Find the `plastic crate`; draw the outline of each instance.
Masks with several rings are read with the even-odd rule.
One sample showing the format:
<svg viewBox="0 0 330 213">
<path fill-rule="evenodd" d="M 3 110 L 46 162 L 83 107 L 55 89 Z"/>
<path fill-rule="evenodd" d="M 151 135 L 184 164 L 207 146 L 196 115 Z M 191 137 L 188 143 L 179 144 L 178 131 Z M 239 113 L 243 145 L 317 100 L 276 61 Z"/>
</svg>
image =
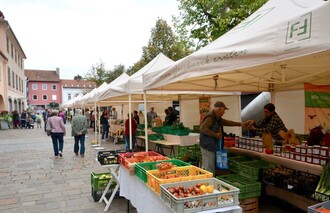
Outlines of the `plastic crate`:
<svg viewBox="0 0 330 213">
<path fill-rule="evenodd" d="M 212 173 L 194 166 L 184 166 L 180 167 L 175 167 L 169 170 L 162 171 L 158 170 L 151 170 L 147 171 L 147 183 L 148 187 L 152 189 L 156 194 L 160 194 L 160 184 L 170 183 L 177 182 L 193 180 L 209 178 L 213 177 Z"/>
<path fill-rule="evenodd" d="M 118 162 L 127 168 L 130 172 L 135 172 L 135 165 L 136 163 L 149 162 L 164 160 L 169 160 L 169 158 L 165 157 L 162 155 L 158 153 L 153 151 L 148 151 L 150 152 L 130 152 L 122 153 L 118 154 Z"/>
<path fill-rule="evenodd" d="M 253 160 L 251 157 L 243 156 L 230 156 L 229 154 L 228 162 L 229 170 L 236 173 L 238 172 L 239 161 L 240 162 L 252 161 Z"/>
<path fill-rule="evenodd" d="M 178 167 L 185 166 L 189 166 L 190 164 L 180 160 L 172 159 L 174 160 L 168 160 L 155 162 L 139 163 L 135 164 L 135 172 L 136 176 L 144 182 L 147 182 L 147 173 L 146 175 L 147 170 L 156 170 L 157 168 L 157 164 L 161 162 L 171 162 L 174 166 Z"/>
<path fill-rule="evenodd" d="M 268 184 L 270 184 L 283 189 L 287 190 L 292 187 L 290 186 L 289 185 L 289 181 L 296 176 L 296 171 L 292 169 L 279 166 L 271 168 L 268 168 L 263 170 L 262 173 L 262 181 Z"/>
<path fill-rule="evenodd" d="M 197 212 L 201 211 L 214 209 L 228 206 L 239 205 L 238 195 L 240 190 L 222 181 L 215 178 L 208 178 L 201 180 L 195 180 L 183 182 L 179 182 L 166 184 L 161 184 L 161 193 L 160 197 L 164 200 L 165 204 L 169 206 L 174 212 Z M 206 184 L 213 185 L 215 190 L 212 194 L 207 193 L 203 195 L 181 198 L 177 198 L 171 193 L 166 188 L 171 187 L 184 186 L 184 188 L 193 187 L 198 183 L 201 184 Z"/>
<path fill-rule="evenodd" d="M 239 165 L 238 172 L 239 170 L 238 174 L 245 177 L 255 180 L 260 180 L 261 173 L 260 171 L 265 168 L 269 168 L 274 166 L 265 161 L 259 160 L 254 160 L 256 161 L 241 162 L 237 164 Z"/>
<path fill-rule="evenodd" d="M 239 199 L 244 199 L 249 198 L 256 197 L 260 196 L 261 192 L 261 182 L 260 182 L 234 174 L 230 174 L 228 175 L 224 175 L 215 177 L 217 178 L 232 185 L 236 187 L 240 190 Z"/>
<path fill-rule="evenodd" d="M 113 150 L 109 150 L 111 151 L 99 151 L 97 154 L 97 158 L 101 165 L 118 164 L 118 162 L 117 155 L 118 157 L 117 151 Z"/>
<path fill-rule="evenodd" d="M 189 135 L 190 131 L 190 129 L 188 128 L 184 128 L 186 129 L 182 129 L 174 130 L 174 134 L 180 136 L 184 136 Z"/>
<path fill-rule="evenodd" d="M 323 212 L 316 210 L 321 207 L 328 209 L 326 210 L 330 210 L 330 201 L 326 201 L 326 202 L 319 203 L 312 206 L 309 206 L 308 209 L 308 213 L 321 213 Z"/>
<path fill-rule="evenodd" d="M 92 172 L 91 175 L 91 184 L 93 191 L 97 191 L 105 189 L 107 185 L 111 178 L 111 174 L 109 172 L 107 173 L 96 173 Z M 109 177 L 105 178 L 102 178 L 103 175 L 107 175 Z"/>
</svg>

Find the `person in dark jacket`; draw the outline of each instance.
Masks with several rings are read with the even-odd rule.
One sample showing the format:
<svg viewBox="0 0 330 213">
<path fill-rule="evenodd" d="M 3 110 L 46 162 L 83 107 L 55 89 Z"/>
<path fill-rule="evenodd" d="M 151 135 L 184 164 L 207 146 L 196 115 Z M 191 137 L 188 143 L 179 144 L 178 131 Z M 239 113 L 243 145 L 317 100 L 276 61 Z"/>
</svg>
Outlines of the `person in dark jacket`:
<svg viewBox="0 0 330 213">
<path fill-rule="evenodd" d="M 109 110 L 105 109 L 102 114 L 100 120 L 102 127 L 102 140 L 106 139 L 106 140 L 108 139 L 109 129 L 109 123 L 108 119 L 109 119 L 108 111 Z"/>
<path fill-rule="evenodd" d="M 223 102 L 217 101 L 214 105 L 214 109 L 209 113 L 204 118 L 200 127 L 200 144 L 202 155 L 202 167 L 206 170 L 215 174 L 215 160 L 218 142 L 221 137 L 224 142 L 224 135 L 223 126 L 240 126 L 245 127 L 249 126 L 251 121 L 241 122 L 237 122 L 228 120 L 221 118 L 228 109 Z"/>
<path fill-rule="evenodd" d="M 134 118 L 132 116 L 131 121 L 131 131 L 132 141 L 132 145 L 130 148 L 130 131 L 129 118 L 125 121 L 125 144 L 126 150 L 132 149 L 134 151 L 135 146 L 136 142 L 136 136 L 137 124 Z M 127 116 L 129 117 L 129 115 Z"/>
</svg>

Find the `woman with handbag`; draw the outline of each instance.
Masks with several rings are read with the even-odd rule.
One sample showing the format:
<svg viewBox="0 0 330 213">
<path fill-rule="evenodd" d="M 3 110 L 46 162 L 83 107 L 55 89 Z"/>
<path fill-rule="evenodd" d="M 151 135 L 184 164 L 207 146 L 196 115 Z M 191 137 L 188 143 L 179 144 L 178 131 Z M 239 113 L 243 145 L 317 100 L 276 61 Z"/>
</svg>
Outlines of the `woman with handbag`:
<svg viewBox="0 0 330 213">
<path fill-rule="evenodd" d="M 58 112 L 57 110 L 53 110 L 51 113 L 51 117 L 48 118 L 47 123 L 47 135 L 49 130 L 51 131 L 50 135 L 52 139 L 53 147 L 55 158 L 56 159 L 57 159 L 59 155 L 62 159 L 63 155 L 63 149 L 64 139 L 63 139 L 66 133 L 66 131 L 64 123 L 62 118 L 60 117 L 58 117 Z"/>
</svg>

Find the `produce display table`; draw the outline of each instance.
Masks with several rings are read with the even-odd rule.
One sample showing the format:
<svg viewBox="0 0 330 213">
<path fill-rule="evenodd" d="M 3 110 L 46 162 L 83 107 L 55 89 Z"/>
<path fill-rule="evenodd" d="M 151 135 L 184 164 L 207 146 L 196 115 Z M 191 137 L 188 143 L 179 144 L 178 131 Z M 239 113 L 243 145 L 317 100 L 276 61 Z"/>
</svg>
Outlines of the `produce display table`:
<svg viewBox="0 0 330 213">
<path fill-rule="evenodd" d="M 253 151 L 245 149 L 242 149 L 234 147 L 229 147 L 231 148 L 226 148 L 232 153 L 246 155 L 252 156 L 259 157 L 263 160 L 272 163 L 279 164 L 285 167 L 300 171 L 305 172 L 316 175 L 321 175 L 323 171 L 323 169 L 321 165 L 317 165 L 300 161 L 295 160 L 269 154 Z"/>
<path fill-rule="evenodd" d="M 99 201 L 100 204 L 103 200 L 106 204 L 106 208 L 105 206 L 104 211 L 107 211 L 111 204 L 119 188 L 120 184 L 120 177 L 119 172 L 120 164 L 112 164 L 108 165 L 102 165 L 102 167 L 108 168 L 112 177 L 111 178 L 108 183 Z M 107 200 L 106 195 L 112 183 L 112 182 L 116 182 L 116 186 L 111 195 L 109 199 L 110 200 Z"/>
<path fill-rule="evenodd" d="M 120 191 L 120 195 L 131 201 L 131 204 L 136 208 L 138 213 L 169 213 L 167 212 L 173 213 L 173 210 L 165 204 L 165 202 L 154 192 L 143 182 L 140 179 L 134 175 L 130 175 L 128 171 L 125 167 L 121 165 L 119 170 L 120 174 L 119 180 L 121 186 Z M 242 209 L 238 205 L 234 206 L 226 207 L 212 210 L 202 211 L 204 213 L 218 212 L 237 213 L 242 213 Z"/>
<path fill-rule="evenodd" d="M 110 127 L 109 132 L 113 134 L 114 134 L 118 131 L 124 131 L 125 129 L 125 127 L 121 125 L 111 124 L 110 123 Z"/>
<path fill-rule="evenodd" d="M 170 150 L 170 155 L 175 155 L 175 151 L 174 146 L 178 146 L 181 144 L 177 141 L 159 140 L 148 140 L 149 142 L 154 143 L 155 143 L 155 147 L 154 151 L 155 151 L 163 155 L 164 155 L 164 153 L 163 148 L 167 148 L 167 146 Z M 140 139 L 144 141 L 146 140 L 146 137 L 144 136 L 136 136 L 137 139 Z"/>
</svg>

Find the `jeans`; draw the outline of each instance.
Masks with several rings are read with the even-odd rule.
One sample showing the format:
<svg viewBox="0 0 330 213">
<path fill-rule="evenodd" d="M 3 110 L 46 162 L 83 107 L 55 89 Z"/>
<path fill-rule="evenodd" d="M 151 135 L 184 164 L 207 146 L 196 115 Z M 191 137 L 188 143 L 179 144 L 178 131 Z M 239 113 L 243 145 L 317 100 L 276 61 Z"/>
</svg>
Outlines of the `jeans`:
<svg viewBox="0 0 330 213">
<path fill-rule="evenodd" d="M 108 138 L 109 130 L 109 125 L 102 125 L 102 141 L 104 139 L 104 135 L 106 139 Z"/>
<path fill-rule="evenodd" d="M 54 155 L 58 157 L 59 151 L 63 152 L 63 146 L 64 142 L 63 137 L 64 139 L 64 133 L 51 133 L 52 143 L 53 143 Z"/>
<path fill-rule="evenodd" d="M 201 147 L 202 161 L 202 168 L 206 170 L 215 174 L 215 169 L 216 157 L 215 152 L 211 151 L 209 151 Z"/>
<path fill-rule="evenodd" d="M 85 151 L 85 134 L 81 134 L 83 135 L 78 135 L 74 136 L 74 152 L 77 153 L 78 153 L 79 149 L 79 141 L 80 143 L 80 155 L 84 155 Z"/>
<path fill-rule="evenodd" d="M 129 135 L 125 135 L 125 144 L 126 150 L 129 150 L 130 148 L 130 140 Z M 136 142 L 136 136 L 134 135 L 132 135 L 132 145 L 131 149 L 134 150 Z"/>
</svg>

